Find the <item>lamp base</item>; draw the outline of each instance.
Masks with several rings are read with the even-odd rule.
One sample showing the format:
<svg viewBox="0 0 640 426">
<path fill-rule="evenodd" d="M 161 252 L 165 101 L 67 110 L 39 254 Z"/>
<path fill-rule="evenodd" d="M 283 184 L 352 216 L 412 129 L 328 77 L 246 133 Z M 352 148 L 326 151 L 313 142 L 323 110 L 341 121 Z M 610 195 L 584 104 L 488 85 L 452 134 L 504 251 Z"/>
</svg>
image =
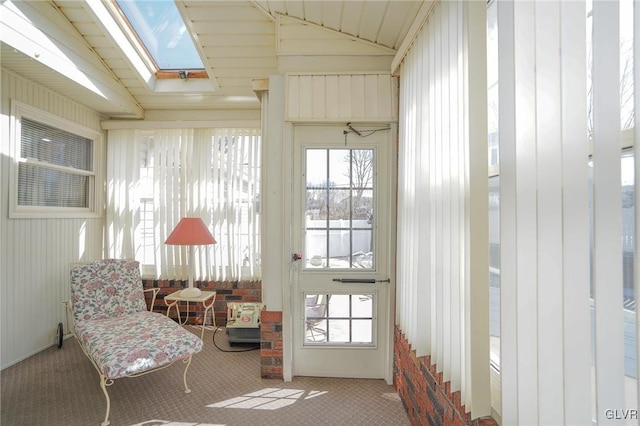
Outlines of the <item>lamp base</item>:
<svg viewBox="0 0 640 426">
<path fill-rule="evenodd" d="M 199 297 L 202 293 L 200 289 L 198 288 L 193 287 L 189 287 L 182 290 L 181 289 L 180 296 L 183 297 L 188 298 L 192 298 Z"/>
</svg>

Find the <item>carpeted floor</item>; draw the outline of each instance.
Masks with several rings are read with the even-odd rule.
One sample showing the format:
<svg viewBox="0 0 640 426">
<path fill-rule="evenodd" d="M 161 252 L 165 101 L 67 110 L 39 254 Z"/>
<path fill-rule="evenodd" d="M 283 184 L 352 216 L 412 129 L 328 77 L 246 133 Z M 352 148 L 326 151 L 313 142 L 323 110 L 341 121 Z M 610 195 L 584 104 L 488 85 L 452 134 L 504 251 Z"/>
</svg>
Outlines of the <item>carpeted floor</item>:
<svg viewBox="0 0 640 426">
<path fill-rule="evenodd" d="M 182 377 L 184 369 L 183 364 L 176 364 L 164 370 L 140 377 L 119 379 L 109 388 L 111 403 L 110 421 L 113 426 L 152 425 L 353 425 L 409 425 L 406 413 L 393 387 L 380 380 L 297 377 L 291 382 L 261 379 L 259 351 L 227 352 L 223 350 L 241 351 L 252 347 L 238 344 L 229 347 L 222 327 L 215 332 L 215 346 L 212 340 L 214 330 L 205 330 L 205 349 L 194 357 L 188 372 L 188 381 L 192 392 L 185 395 Z M 99 425 L 104 419 L 106 404 L 97 373 L 74 339 L 66 339 L 62 348 L 53 347 L 2 371 L 0 376 L 1 410 L 0 422 L 2 426 L 25 425 Z"/>
</svg>

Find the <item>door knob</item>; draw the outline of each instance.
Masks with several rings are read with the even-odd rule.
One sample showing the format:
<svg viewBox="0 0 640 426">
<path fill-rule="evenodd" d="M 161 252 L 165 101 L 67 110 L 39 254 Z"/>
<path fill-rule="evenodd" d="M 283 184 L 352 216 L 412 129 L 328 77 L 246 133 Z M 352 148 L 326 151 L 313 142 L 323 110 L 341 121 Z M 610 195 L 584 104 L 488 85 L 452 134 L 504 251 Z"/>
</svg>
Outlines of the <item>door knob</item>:
<svg viewBox="0 0 640 426">
<path fill-rule="evenodd" d="M 296 261 L 301 260 L 302 257 L 301 256 L 299 253 L 293 253 L 292 256 L 292 261 Z"/>
</svg>

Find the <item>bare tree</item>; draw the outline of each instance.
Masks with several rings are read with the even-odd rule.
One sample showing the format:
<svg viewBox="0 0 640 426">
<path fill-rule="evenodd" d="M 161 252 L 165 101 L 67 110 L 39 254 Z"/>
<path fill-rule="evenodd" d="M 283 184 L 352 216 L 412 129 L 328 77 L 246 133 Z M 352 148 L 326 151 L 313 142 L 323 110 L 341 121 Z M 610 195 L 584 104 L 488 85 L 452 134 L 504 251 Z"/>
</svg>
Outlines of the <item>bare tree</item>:
<svg viewBox="0 0 640 426">
<path fill-rule="evenodd" d="M 348 217 L 348 206 L 343 202 L 345 190 L 341 189 L 336 189 L 336 185 L 332 182 L 326 181 L 312 188 L 307 188 L 306 203 L 307 212 L 310 213 L 313 219 L 343 218 Z"/>
<path fill-rule="evenodd" d="M 349 153 L 345 155 L 344 162 L 351 162 L 351 174 L 350 178 L 355 195 L 353 205 L 356 206 L 360 206 L 362 202 L 362 198 L 364 191 L 373 189 L 373 162 L 374 158 L 372 149 L 354 149 L 349 151 Z"/>
</svg>

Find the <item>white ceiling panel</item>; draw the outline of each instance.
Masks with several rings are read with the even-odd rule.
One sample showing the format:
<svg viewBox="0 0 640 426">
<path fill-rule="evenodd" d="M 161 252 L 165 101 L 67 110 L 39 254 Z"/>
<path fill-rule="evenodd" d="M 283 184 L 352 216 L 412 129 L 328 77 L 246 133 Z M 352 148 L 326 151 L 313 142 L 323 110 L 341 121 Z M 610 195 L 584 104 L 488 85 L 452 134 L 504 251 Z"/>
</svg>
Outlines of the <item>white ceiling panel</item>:
<svg viewBox="0 0 640 426">
<path fill-rule="evenodd" d="M 325 3 L 323 7 L 322 25 L 328 28 L 336 29 L 341 27 L 341 23 L 343 18 L 343 2 L 334 1 L 330 1 Z"/>
<path fill-rule="evenodd" d="M 280 62 L 276 48 L 277 15 L 285 15 L 303 22 L 336 31 L 336 54 L 341 54 L 340 33 L 376 44 L 392 52 L 398 48 L 423 2 L 398 0 L 386 1 L 337 0 L 317 1 L 286 0 L 282 1 L 260 0 L 211 1 L 205 0 L 175 0 L 204 59 L 209 76 L 214 78 L 219 89 L 203 93 L 159 93 L 148 86 L 133 68 L 120 47 L 97 21 L 86 5 L 86 0 L 42 0 L 60 12 L 52 22 L 59 28 L 59 19 L 67 19 L 89 49 L 98 55 L 107 72 L 119 80 L 120 84 L 144 110 L 235 109 L 259 109 L 259 103 L 253 91 L 252 80 L 266 78 L 278 72 Z M 33 65 L 33 61 L 27 56 L 14 52 L 3 44 L 2 65 L 108 115 L 118 116 L 118 105 L 108 106 L 104 99 L 94 99 L 69 79 Z M 304 52 L 304 41 L 288 39 L 289 45 L 300 44 L 299 51 Z M 333 36 L 327 34 L 324 39 L 330 41 Z"/>
<path fill-rule="evenodd" d="M 322 2 L 314 1 L 308 1 L 306 2 L 301 2 L 304 6 L 304 12 L 305 19 L 311 22 L 317 23 L 323 26 L 325 25 L 325 19 L 324 6 Z"/>
<path fill-rule="evenodd" d="M 395 1 L 390 6 L 393 10 L 388 9 L 386 14 L 380 25 L 378 36 L 379 43 L 396 49 L 398 48 L 415 17 L 418 11 L 416 7 L 416 2 Z"/>
<path fill-rule="evenodd" d="M 337 29 L 340 31 L 357 37 L 360 30 L 364 11 L 364 2 L 358 1 L 345 1 L 344 5 L 341 26 Z"/>
<path fill-rule="evenodd" d="M 389 3 L 385 2 L 370 1 L 365 3 L 361 23 L 359 30 L 358 37 L 369 41 L 376 42 L 379 40 L 378 36 L 381 25 L 385 17 Z"/>
<path fill-rule="evenodd" d="M 232 35 L 215 33 L 217 34 L 208 33 L 206 34 L 200 34 L 198 38 L 199 42 L 201 42 L 205 48 L 211 46 L 252 46 L 256 47 L 265 46 L 273 46 L 275 34 L 236 34 Z"/>
</svg>

